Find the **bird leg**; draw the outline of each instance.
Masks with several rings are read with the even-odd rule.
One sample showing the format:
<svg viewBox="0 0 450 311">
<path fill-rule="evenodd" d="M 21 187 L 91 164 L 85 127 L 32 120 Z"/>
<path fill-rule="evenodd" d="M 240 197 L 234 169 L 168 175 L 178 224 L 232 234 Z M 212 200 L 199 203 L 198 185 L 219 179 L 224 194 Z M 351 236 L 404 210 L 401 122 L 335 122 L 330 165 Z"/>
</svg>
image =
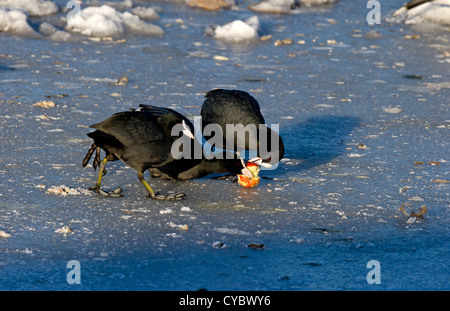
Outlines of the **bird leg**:
<svg viewBox="0 0 450 311">
<path fill-rule="evenodd" d="M 181 200 L 185 198 L 186 197 L 184 193 L 176 194 L 178 195 L 169 194 L 171 195 L 165 195 L 161 194 L 158 192 L 155 194 L 154 190 L 153 190 L 145 179 L 142 171 L 139 171 L 137 175 L 137 176 L 140 181 L 144 186 L 148 192 L 150 198 L 160 200 Z"/>
<path fill-rule="evenodd" d="M 106 192 L 102 189 L 101 188 L 102 177 L 106 174 L 106 170 L 105 168 L 108 160 L 106 158 L 101 161 L 99 168 L 98 178 L 97 179 L 97 183 L 89 188 L 87 189 L 93 191 L 107 197 L 123 197 L 122 193 L 121 195 L 122 189 L 119 187 L 111 191 Z"/>
</svg>

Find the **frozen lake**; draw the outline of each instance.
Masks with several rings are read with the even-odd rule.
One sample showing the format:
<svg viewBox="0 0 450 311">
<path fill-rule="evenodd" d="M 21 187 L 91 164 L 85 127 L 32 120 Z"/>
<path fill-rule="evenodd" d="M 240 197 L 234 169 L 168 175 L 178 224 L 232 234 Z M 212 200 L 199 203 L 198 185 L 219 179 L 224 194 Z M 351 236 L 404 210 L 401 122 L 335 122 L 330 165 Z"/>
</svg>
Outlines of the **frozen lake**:
<svg viewBox="0 0 450 311">
<path fill-rule="evenodd" d="M 426 28 L 385 21 L 386 17 L 404 4 L 404 0 L 381 2 L 381 24 L 369 26 L 365 18 L 369 11 L 364 1 L 342 0 L 333 5 L 286 14 L 256 13 L 246 7 L 255 1 L 238 1 L 235 10 L 208 11 L 190 7 L 182 2 L 133 1 L 134 6 L 157 7 L 159 19 L 148 21 L 164 29 L 162 36 L 127 32 L 102 39 L 69 32 L 67 40 L 58 41 L 38 34 L 40 25 L 45 21 L 63 31 L 67 12 L 28 18 L 28 23 L 36 32 L 36 36 L 0 33 L 0 139 L 2 151 L 0 162 L 0 290 L 430 290 L 449 290 L 450 211 L 449 166 L 450 31 L 439 28 Z M 81 162 L 91 143 L 88 127 L 115 113 L 148 104 L 173 108 L 191 118 L 199 115 L 205 92 L 215 88 L 244 89 L 258 100 L 267 123 L 278 124 L 286 149 L 285 158 L 276 171 L 262 171 L 260 185 L 248 190 L 226 180 L 206 178 L 180 182 L 150 179 L 150 186 L 162 192 L 187 193 L 187 200 L 176 202 L 150 200 L 132 169 L 119 162 L 109 163 L 103 186 L 108 189 L 122 186 L 124 198 L 106 198 L 84 190 L 94 184 L 97 174 L 90 165 L 82 169 Z M 272 36 L 247 42 L 230 43 L 205 34 L 206 28 L 257 15 L 260 22 L 259 36 Z M 67 283 L 68 261 L 75 260 L 80 263 L 81 285 Z M 381 284 L 367 284 L 370 260 L 379 261 Z M 406 216 L 398 209 L 404 204 L 407 214 L 425 205 L 428 212 L 422 220 Z M 62 185 L 72 188 L 76 194 L 58 195 L 46 192 L 52 187 Z M 47 108 L 33 104 L 52 100 L 56 106 Z M 126 85 L 113 84 L 123 76 L 129 77 Z M 53 1 L 64 8 L 67 1 Z M 68 225 L 72 232 L 60 233 Z"/>
</svg>

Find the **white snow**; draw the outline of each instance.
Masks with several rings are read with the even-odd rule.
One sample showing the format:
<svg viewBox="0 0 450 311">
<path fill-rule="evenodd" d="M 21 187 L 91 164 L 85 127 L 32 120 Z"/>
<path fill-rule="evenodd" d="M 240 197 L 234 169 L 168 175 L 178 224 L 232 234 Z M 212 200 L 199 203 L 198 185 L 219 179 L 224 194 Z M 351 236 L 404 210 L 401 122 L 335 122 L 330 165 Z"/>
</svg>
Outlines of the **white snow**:
<svg viewBox="0 0 450 311">
<path fill-rule="evenodd" d="M 292 0 L 265 0 L 249 6 L 249 10 L 250 9 L 257 12 L 266 13 L 264 12 L 271 13 L 288 13 L 293 7 L 296 1 Z"/>
<path fill-rule="evenodd" d="M 67 20 L 67 25 L 66 29 L 71 31 L 80 33 L 87 36 L 104 37 L 116 36 L 121 35 L 128 31 L 132 33 L 147 35 L 162 35 L 164 32 L 161 27 L 142 21 L 138 16 L 128 12 L 122 13 L 107 5 L 104 5 L 100 7 L 87 7 Z"/>
<path fill-rule="evenodd" d="M 252 16 L 244 21 L 240 20 L 236 20 L 223 26 L 219 26 L 215 29 L 214 36 L 216 39 L 228 41 L 233 42 L 238 42 L 249 41 L 254 40 L 258 38 L 259 20 L 257 16 Z"/>
<path fill-rule="evenodd" d="M 296 2 L 298 1 L 292 0 L 264 0 L 255 4 L 249 5 L 249 9 L 257 12 L 266 13 L 276 13 L 281 14 L 288 13 L 296 7 Z M 323 5 L 330 4 L 337 2 L 337 0 L 300 0 L 300 6 L 305 6 L 310 7 Z"/>
<path fill-rule="evenodd" d="M 30 26 L 27 21 L 27 16 L 21 11 L 15 9 L 11 10 L 0 9 L 0 32 L 6 32 L 10 33 L 14 35 L 23 36 L 31 35 L 32 36 L 36 36 L 38 35 Z"/>
<path fill-rule="evenodd" d="M 132 9 L 131 12 L 132 13 L 138 16 L 139 18 L 149 20 L 157 20 L 160 18 L 159 15 L 155 9 L 150 7 L 136 7 Z"/>
<path fill-rule="evenodd" d="M 28 14 L 32 16 L 41 16 L 53 14 L 57 13 L 59 9 L 57 5 L 51 1 L 37 0 L 0 0 L 0 8 L 4 8 L 15 9 L 23 11 Z"/>
<path fill-rule="evenodd" d="M 393 18 L 387 20 L 389 21 L 404 22 L 406 24 L 414 24 L 431 23 L 438 24 L 444 26 L 450 26 L 450 0 L 436 0 L 427 2 L 420 5 L 409 10 L 404 7 L 400 8 L 393 14 Z"/>
</svg>

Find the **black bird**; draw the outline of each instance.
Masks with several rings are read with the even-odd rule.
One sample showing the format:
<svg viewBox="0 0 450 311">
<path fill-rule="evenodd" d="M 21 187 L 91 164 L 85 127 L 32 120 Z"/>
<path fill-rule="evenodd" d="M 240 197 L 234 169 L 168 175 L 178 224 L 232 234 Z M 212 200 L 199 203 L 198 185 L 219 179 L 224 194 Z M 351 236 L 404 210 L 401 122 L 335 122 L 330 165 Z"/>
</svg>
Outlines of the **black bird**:
<svg viewBox="0 0 450 311">
<path fill-rule="evenodd" d="M 280 161 L 284 154 L 284 145 L 280 136 L 275 132 L 266 126 L 264 117 L 261 113 L 259 104 L 256 99 L 246 92 L 239 90 L 233 90 L 215 89 L 207 93 L 201 111 L 203 131 L 210 124 L 217 124 L 220 128 L 224 139 L 222 148 L 231 146 L 236 153 L 242 150 L 251 150 L 261 152 L 257 155 L 265 159 L 274 158 Z M 272 146 L 270 138 L 279 138 L 278 146 Z M 238 129 L 236 125 L 242 125 L 246 127 L 244 132 L 239 133 Z M 235 125 L 229 127 L 227 131 L 227 125 Z M 270 147 L 276 147 L 273 151 Z M 209 138 L 206 134 L 204 138 Z M 267 142 L 265 135 L 267 134 Z M 246 126 L 253 125 L 249 127 Z"/>
<path fill-rule="evenodd" d="M 182 171 L 186 170 L 198 164 L 202 159 L 187 158 L 175 159 L 171 151 L 174 141 L 185 135 L 181 133 L 189 133 L 191 138 L 186 139 L 194 150 L 193 145 L 197 143 L 192 134 L 194 128 L 191 122 L 181 114 L 171 109 L 145 105 L 140 105 L 140 109 L 116 113 L 100 123 L 90 126 L 97 130 L 87 134 L 94 142 L 84 158 L 82 166 L 86 166 L 95 151 L 96 154 L 93 161 L 94 170 L 99 166 L 97 183 L 88 189 L 107 196 L 118 197 L 122 191 L 119 187 L 113 191 L 107 192 L 101 189 L 102 176 L 106 173 L 105 167 L 108 161 L 120 160 L 137 171 L 137 176 L 148 192 L 150 197 L 154 199 L 164 199 L 171 200 L 184 198 L 185 194 L 169 195 L 156 194 L 144 178 L 144 171 L 151 168 L 162 168 L 169 177 L 174 178 Z M 175 136 L 171 135 L 172 128 L 176 125 L 180 125 L 181 129 Z M 100 154 L 102 148 L 106 153 L 105 158 L 100 162 Z"/>
<path fill-rule="evenodd" d="M 259 104 L 256 99 L 246 92 L 238 90 L 215 89 L 207 93 L 201 110 L 202 122 L 202 133 L 208 141 L 214 140 L 214 148 L 223 150 L 216 153 L 214 157 L 206 157 L 197 165 L 179 173 L 176 179 L 187 179 L 203 177 L 213 173 L 226 173 L 237 174 L 241 185 L 248 183 L 249 187 L 256 185 L 259 181 L 259 167 L 248 162 L 244 163 L 241 151 L 246 150 L 257 151 L 257 158 L 252 160 L 257 164 L 270 167 L 283 158 L 284 154 L 284 146 L 283 141 L 277 133 L 266 126 L 264 118 L 261 113 Z M 151 169 L 152 175 L 168 178 L 163 169 Z M 227 132 L 227 124 L 231 125 Z M 235 125 L 243 125 L 240 129 Z M 244 174 L 250 180 L 245 180 Z"/>
<path fill-rule="evenodd" d="M 257 152 L 257 158 L 254 159 L 255 163 L 269 168 L 282 159 L 284 155 L 284 143 L 278 133 L 267 127 L 263 116 L 261 113 L 259 104 L 256 99 L 246 92 L 239 90 L 233 90 L 215 89 L 207 93 L 201 110 L 203 131 L 211 124 L 216 124 L 222 134 L 222 141 L 218 141 L 217 147 L 232 151 L 241 159 L 244 167 L 243 173 L 252 179 L 246 168 L 248 164 L 244 164 L 241 152 L 246 150 Z M 206 140 L 211 137 L 205 135 Z M 252 169 L 252 175 L 255 175 Z"/>
</svg>

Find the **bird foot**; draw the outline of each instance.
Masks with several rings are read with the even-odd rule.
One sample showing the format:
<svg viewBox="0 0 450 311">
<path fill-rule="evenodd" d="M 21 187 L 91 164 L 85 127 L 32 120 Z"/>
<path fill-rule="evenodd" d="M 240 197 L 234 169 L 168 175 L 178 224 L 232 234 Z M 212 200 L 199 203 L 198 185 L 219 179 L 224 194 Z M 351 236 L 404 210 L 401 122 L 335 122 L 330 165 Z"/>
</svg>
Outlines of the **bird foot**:
<svg viewBox="0 0 450 311">
<path fill-rule="evenodd" d="M 175 200 L 182 200 L 186 198 L 186 195 L 183 193 L 175 194 L 171 194 L 165 195 L 158 192 L 155 195 L 151 196 L 149 195 L 150 198 L 158 200 L 168 200 L 166 201 Z"/>
<path fill-rule="evenodd" d="M 123 191 L 122 188 L 119 187 L 111 191 L 105 191 L 98 186 L 98 185 L 94 185 L 87 189 L 96 193 L 98 193 L 106 197 L 122 197 L 124 196 L 120 193 Z"/>
</svg>

